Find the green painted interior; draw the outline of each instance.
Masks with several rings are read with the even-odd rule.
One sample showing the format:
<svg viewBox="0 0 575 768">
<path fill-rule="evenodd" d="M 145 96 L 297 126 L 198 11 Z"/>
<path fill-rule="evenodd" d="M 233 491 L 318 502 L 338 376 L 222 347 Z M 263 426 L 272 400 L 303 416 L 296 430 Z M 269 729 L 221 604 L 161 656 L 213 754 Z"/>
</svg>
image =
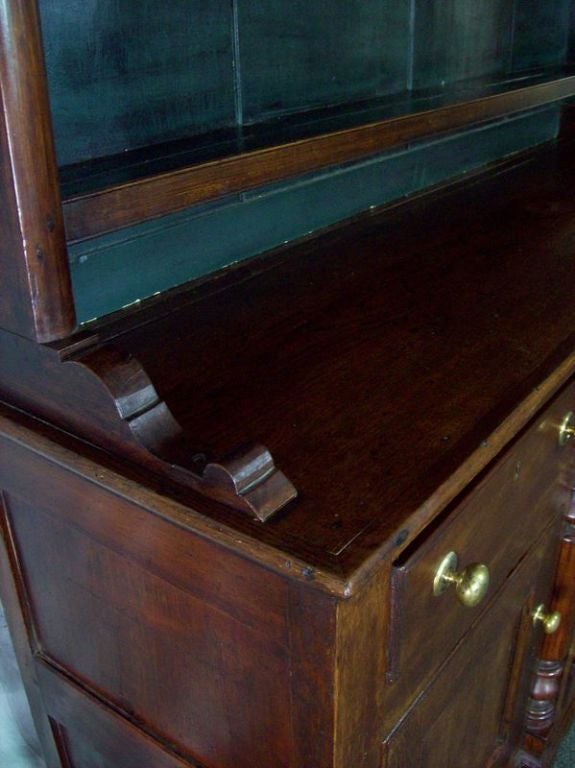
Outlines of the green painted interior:
<svg viewBox="0 0 575 768">
<path fill-rule="evenodd" d="M 558 109 L 551 108 L 478 128 L 431 142 L 423 142 L 403 151 L 385 154 L 374 159 L 262 189 L 214 204 L 201 206 L 71 246 L 70 251 L 74 290 L 79 318 L 84 321 L 109 313 L 122 306 L 243 260 L 368 209 L 402 197 L 444 180 L 478 168 L 491 161 L 554 138 L 558 129 Z"/>
<path fill-rule="evenodd" d="M 441 94 L 460 81 L 495 81 L 562 65 L 568 54 L 568 0 L 334 0 L 329 5 L 321 0 L 184 0 L 39 0 L 57 152 L 64 183 L 97 183 L 133 161 L 155 172 L 180 161 L 178 154 L 216 152 L 241 131 L 284 129 L 298 119 L 304 134 L 334 109 L 344 115 L 411 94 L 428 97 L 430 88 Z M 557 132 L 557 110 L 552 108 L 410 147 L 345 168 L 341 167 L 152 221 L 69 247 L 78 315 L 84 321 L 247 258 L 351 216 L 554 137 Z M 185 142 L 192 136 L 199 148 L 189 150 Z"/>
<path fill-rule="evenodd" d="M 60 166 L 246 124 L 258 123 L 274 117 L 404 93 L 412 89 L 443 88 L 465 79 L 499 78 L 522 71 L 558 66 L 566 59 L 569 0 L 333 0 L 328 4 L 321 0 L 170 0 L 39 0 L 56 143 Z"/>
<path fill-rule="evenodd" d="M 512 66 L 513 72 L 561 65 L 566 57 L 569 32 L 569 19 L 572 5 L 571 0 L 522 0 L 516 4 Z"/>
<path fill-rule="evenodd" d="M 410 0 L 333 0 L 328 4 L 314 0 L 258 0 L 238 0 L 239 59 L 241 67 L 242 101 L 243 117 L 246 122 L 256 122 L 278 113 L 287 113 L 400 92 L 406 89 L 410 63 Z"/>
<path fill-rule="evenodd" d="M 58 159 L 62 165 L 213 130 L 234 123 L 235 117 L 232 19 L 229 10 L 230 0 L 69 0 L 40 0 L 39 4 Z"/>
</svg>

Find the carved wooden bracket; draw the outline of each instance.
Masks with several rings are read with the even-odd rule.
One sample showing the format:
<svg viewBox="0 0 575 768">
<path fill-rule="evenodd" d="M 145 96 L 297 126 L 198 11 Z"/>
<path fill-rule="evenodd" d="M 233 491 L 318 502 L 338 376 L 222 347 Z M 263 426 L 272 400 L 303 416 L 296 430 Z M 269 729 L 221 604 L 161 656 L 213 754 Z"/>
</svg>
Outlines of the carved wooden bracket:
<svg viewBox="0 0 575 768">
<path fill-rule="evenodd" d="M 0 350 L 4 364 L 0 376 L 0 389 L 3 399 L 116 454 L 123 456 L 161 476 L 169 478 L 206 496 L 251 515 L 263 522 L 297 496 L 297 491 L 281 471 L 276 468 L 271 454 L 264 446 L 258 445 L 239 450 L 223 458 L 206 456 L 178 422 L 160 397 L 142 365 L 135 357 L 108 344 L 101 346 L 95 337 L 86 337 L 70 348 L 43 347 L 7 333 L 0 333 Z"/>
</svg>

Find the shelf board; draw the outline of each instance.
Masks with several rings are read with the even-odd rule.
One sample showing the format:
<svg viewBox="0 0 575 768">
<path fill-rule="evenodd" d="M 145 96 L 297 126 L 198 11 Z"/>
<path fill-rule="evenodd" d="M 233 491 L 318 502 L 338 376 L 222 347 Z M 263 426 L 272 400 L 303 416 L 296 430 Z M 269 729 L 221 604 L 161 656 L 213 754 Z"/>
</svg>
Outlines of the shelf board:
<svg viewBox="0 0 575 768">
<path fill-rule="evenodd" d="M 289 121 L 275 128 L 271 125 L 246 128 L 238 132 L 222 132 L 210 141 L 178 144 L 165 159 L 160 150 L 140 150 L 116 161 L 112 158 L 85 163 L 62 171 L 64 213 L 68 241 L 73 242 L 93 237 L 229 195 L 330 167 L 360 160 L 414 141 L 549 104 L 575 95 L 575 74 L 553 75 L 518 79 L 476 88 L 457 87 L 448 94 L 425 94 L 388 100 L 384 106 L 366 105 L 344 113 L 334 110 Z"/>
<path fill-rule="evenodd" d="M 573 237 L 575 232 L 575 146 L 559 141 L 482 175 L 362 218 L 279 252 L 257 265 L 237 267 L 225 276 L 131 315 L 103 320 L 93 326 L 102 343 L 112 343 L 139 360 L 180 425 L 217 456 L 243 443 L 262 442 L 298 490 L 299 500 L 264 524 L 228 509 L 215 508 L 209 516 L 247 536 L 330 570 L 338 563 L 343 575 L 357 574 L 381 547 L 389 551 L 403 530 L 413 537 L 498 454 L 575 369 Z"/>
</svg>

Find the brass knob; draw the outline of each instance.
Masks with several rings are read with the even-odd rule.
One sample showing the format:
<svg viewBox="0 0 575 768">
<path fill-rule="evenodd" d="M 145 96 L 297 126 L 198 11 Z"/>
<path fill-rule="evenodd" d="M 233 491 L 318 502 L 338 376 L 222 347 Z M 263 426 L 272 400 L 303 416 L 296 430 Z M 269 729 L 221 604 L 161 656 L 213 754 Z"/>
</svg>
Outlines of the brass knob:
<svg viewBox="0 0 575 768">
<path fill-rule="evenodd" d="M 575 435 L 575 414 L 570 411 L 565 416 L 559 427 L 558 440 L 561 447 L 565 446 L 568 442 L 572 440 Z"/>
<path fill-rule="evenodd" d="M 552 612 L 546 612 L 545 605 L 541 603 L 535 610 L 532 616 L 534 625 L 540 622 L 542 623 L 544 632 L 549 635 L 553 634 L 558 630 L 561 623 L 561 615 L 558 611 Z"/>
<path fill-rule="evenodd" d="M 489 569 L 485 564 L 473 563 L 458 572 L 458 558 L 455 552 L 449 552 L 442 560 L 437 569 L 434 580 L 433 589 L 434 596 L 438 596 L 444 593 L 450 585 L 454 584 L 458 599 L 465 607 L 475 607 L 483 600 L 488 590 L 490 578 Z"/>
</svg>

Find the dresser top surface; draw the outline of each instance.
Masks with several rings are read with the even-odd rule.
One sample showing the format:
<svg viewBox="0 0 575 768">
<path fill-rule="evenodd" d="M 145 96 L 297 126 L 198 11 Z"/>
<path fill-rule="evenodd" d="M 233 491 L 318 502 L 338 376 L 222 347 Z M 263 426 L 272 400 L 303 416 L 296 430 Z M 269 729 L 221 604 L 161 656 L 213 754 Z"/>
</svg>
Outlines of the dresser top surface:
<svg viewBox="0 0 575 768">
<path fill-rule="evenodd" d="M 136 355 L 180 423 L 204 446 L 221 455 L 244 442 L 263 443 L 299 491 L 299 498 L 262 525 L 237 512 L 191 497 L 188 502 L 222 524 L 344 578 L 355 572 L 375 554 L 411 537 L 473 478 L 571 372 L 575 318 L 573 254 L 575 239 L 575 153 L 568 146 L 548 147 L 510 167 L 390 209 L 241 268 L 183 298 L 143 314 L 128 331 L 125 323 L 111 322 L 99 331 Z"/>
</svg>

